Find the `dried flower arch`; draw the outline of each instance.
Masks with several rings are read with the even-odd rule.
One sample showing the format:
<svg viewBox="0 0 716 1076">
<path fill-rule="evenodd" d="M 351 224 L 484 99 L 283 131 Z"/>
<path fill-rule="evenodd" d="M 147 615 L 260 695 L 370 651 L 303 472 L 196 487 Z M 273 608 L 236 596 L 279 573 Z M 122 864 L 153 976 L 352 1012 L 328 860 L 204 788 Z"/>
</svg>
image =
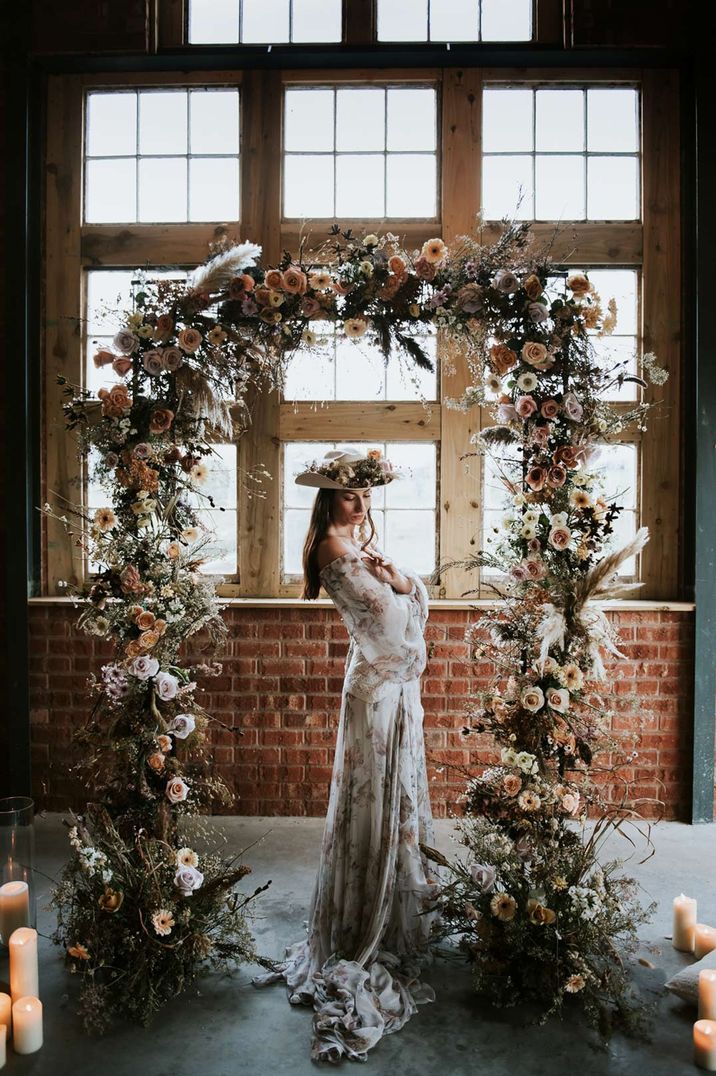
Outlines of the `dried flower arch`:
<svg viewBox="0 0 716 1076">
<path fill-rule="evenodd" d="M 516 996 L 539 997 L 557 1010 L 566 994 L 581 993 L 592 1015 L 606 1006 L 621 1011 L 626 972 L 613 955 L 616 934 L 633 936 L 642 912 L 628 899 L 626 882 L 601 869 L 567 822 L 600 802 L 589 780 L 590 761 L 609 720 L 609 707 L 591 688 L 604 674 L 603 649 L 618 655 L 617 641 L 597 602 L 621 590 L 615 572 L 647 539 L 643 530 L 625 549 L 603 553 L 619 507 L 604 500 L 590 464 L 597 443 L 644 416 L 646 404 L 618 415 L 604 399 L 608 384 L 631 377 L 623 368 L 605 369 L 595 360 L 592 335 L 613 329 L 616 313 L 612 303 L 604 310 L 587 277 L 577 272 L 550 289 L 555 272 L 546 255 L 531 249 L 528 225 L 506 223 L 502 237 L 491 247 L 465 236 L 450 249 L 436 238 L 411 255 L 390 235 L 357 237 L 336 228 L 322 249 L 259 268 L 260 248 L 247 242 L 217 253 L 184 284 L 146 280 L 112 347 L 95 355 L 96 366 L 111 366 L 119 382 L 95 398 L 66 384 L 66 426 L 78 434 L 81 454 L 96 453 L 96 473 L 111 502 L 82 523 L 78 538 L 100 570 L 84 597 L 80 627 L 115 643 L 115 658 L 96 681 L 93 717 L 81 740 L 94 794 L 102 799 L 72 831 L 74 852 L 55 898 L 59 911 L 57 938 L 82 976 L 85 1022 L 102 1024 L 113 1012 L 147 1019 L 208 961 L 257 959 L 234 885 L 248 869 L 185 846 L 184 820 L 228 792 L 208 771 L 204 740 L 211 720 L 196 698 L 196 677 L 216 672 L 217 666 L 184 664 L 179 653 L 185 640 L 202 629 L 216 647 L 225 635 L 213 581 L 200 573 L 205 545 L 190 495 L 200 496 L 211 435 L 232 436 L 235 398 L 247 415 L 250 388 L 281 385 L 287 359 L 301 348 L 319 346 L 315 325 L 330 322 L 349 338 L 368 337 L 387 361 L 398 350 L 420 367 L 432 367 L 421 341 L 428 325 L 439 331 L 469 366 L 473 381 L 456 408 L 494 400 L 497 425 L 483 432 L 476 450 L 496 454 L 513 504 L 501 544 L 466 561 L 469 567 L 493 566 L 503 571 L 505 605 L 472 629 L 497 670 L 493 690 L 474 699 L 472 728 L 490 731 L 503 746 L 501 764 L 468 781 L 464 833 L 478 863 L 469 870 L 453 863 L 454 880 L 441 898 L 448 931 L 460 933 L 476 966 L 475 983 L 501 1001 Z M 137 955 L 130 988 L 102 980 L 101 970 L 129 947 Z M 567 926 L 573 943 L 559 949 L 556 932 Z M 648 355 L 643 366 L 656 382 L 663 374 Z M 232 916 L 220 912 L 229 896 Z"/>
</svg>

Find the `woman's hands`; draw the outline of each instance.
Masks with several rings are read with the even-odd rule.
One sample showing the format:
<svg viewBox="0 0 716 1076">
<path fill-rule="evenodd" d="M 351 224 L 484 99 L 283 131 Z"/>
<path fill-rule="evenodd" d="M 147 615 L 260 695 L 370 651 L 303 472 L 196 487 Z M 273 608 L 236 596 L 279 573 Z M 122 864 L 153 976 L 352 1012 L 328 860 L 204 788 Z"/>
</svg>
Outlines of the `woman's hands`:
<svg viewBox="0 0 716 1076">
<path fill-rule="evenodd" d="M 376 578 L 391 585 L 396 592 L 403 594 L 409 594 L 413 587 L 413 583 L 398 571 L 393 562 L 374 551 L 363 550 L 367 567 Z"/>
</svg>

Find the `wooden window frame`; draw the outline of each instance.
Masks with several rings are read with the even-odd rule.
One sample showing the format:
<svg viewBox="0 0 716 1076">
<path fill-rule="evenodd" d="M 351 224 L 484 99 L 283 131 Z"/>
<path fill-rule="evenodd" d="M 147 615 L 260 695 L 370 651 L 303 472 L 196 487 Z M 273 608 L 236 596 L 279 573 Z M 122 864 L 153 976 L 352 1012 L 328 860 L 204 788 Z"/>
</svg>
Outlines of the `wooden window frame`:
<svg viewBox="0 0 716 1076">
<path fill-rule="evenodd" d="M 82 224 L 83 95 L 91 88 L 222 85 L 241 89 L 241 236 L 262 243 L 265 263 L 276 265 L 284 248 L 295 250 L 299 227 L 281 216 L 282 89 L 289 83 L 439 83 L 439 214 L 433 221 L 344 221 L 356 229 L 395 231 L 412 248 L 435 233 L 450 243 L 457 235 L 474 232 L 481 202 L 481 90 L 487 82 L 638 84 L 642 91 L 642 220 L 638 222 L 579 222 L 564 224 L 553 245 L 553 257 L 564 263 L 641 268 L 641 335 L 644 350 L 654 351 L 671 373 L 667 383 L 644 392 L 660 406 L 641 439 L 641 523 L 649 527 L 652 538 L 641 556 L 641 599 L 671 601 L 679 594 L 680 458 L 673 446 L 680 444 L 680 265 L 678 73 L 674 71 L 471 68 L 374 70 L 284 70 L 95 75 L 52 75 L 49 80 L 45 217 L 45 448 L 42 471 L 42 499 L 77 501 L 83 478 L 71 438 L 65 434 L 57 372 L 80 383 L 83 269 L 124 268 L 145 264 L 193 264 L 206 258 L 209 243 L 226 234 L 239 237 L 239 224 Z M 481 506 L 480 466 L 459 457 L 470 451 L 470 437 L 482 427 L 481 408 L 465 413 L 440 404 L 447 397 L 459 397 L 468 383 L 467 365 L 458 353 L 453 364 L 441 360 L 439 401 L 428 412 L 417 402 L 335 403 L 317 411 L 309 403 L 281 402 L 276 393 L 262 393 L 253 402 L 253 428 L 239 441 L 239 469 L 244 474 L 262 463 L 274 477 L 263 497 L 249 497 L 238 483 L 239 580 L 220 589 L 225 597 L 291 599 L 299 587 L 280 579 L 281 515 L 281 447 L 284 440 L 317 439 L 435 440 L 440 443 L 438 526 L 440 563 L 478 550 Z M 56 580 L 80 581 L 83 566 L 60 525 L 43 518 L 42 593 L 57 594 Z M 473 574 L 450 571 L 432 591 L 432 597 L 455 600 L 477 584 Z M 537 240 L 553 234 L 555 225 L 538 223 L 532 227 Z M 498 224 L 487 221 L 480 225 L 486 240 L 495 234 Z"/>
</svg>

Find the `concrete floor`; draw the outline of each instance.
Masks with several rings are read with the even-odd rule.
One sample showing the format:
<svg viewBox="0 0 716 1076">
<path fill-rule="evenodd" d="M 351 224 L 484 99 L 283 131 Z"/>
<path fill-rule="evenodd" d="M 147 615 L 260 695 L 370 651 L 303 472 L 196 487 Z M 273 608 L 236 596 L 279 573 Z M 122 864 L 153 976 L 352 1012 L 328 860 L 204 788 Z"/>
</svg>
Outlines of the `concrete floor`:
<svg viewBox="0 0 716 1076">
<path fill-rule="evenodd" d="M 573 1018 L 541 1028 L 527 1025 L 519 1010 L 495 1011 L 471 993 L 469 970 L 440 960 L 423 974 L 436 990 L 437 1002 L 422 1006 L 401 1032 L 385 1037 L 368 1056 L 370 1071 L 381 1076 L 448 1076 L 555 1076 L 562 1074 L 673 1076 L 692 1074 L 691 1037 L 695 1012 L 661 989 L 665 979 L 690 961 L 663 939 L 671 930 L 671 899 L 682 890 L 699 899 L 699 921 L 716 924 L 716 826 L 690 826 L 666 822 L 653 831 L 657 854 L 642 867 L 632 862 L 627 869 L 642 882 L 645 902 L 656 898 L 660 910 L 643 934 L 644 954 L 656 964 L 656 970 L 639 968 L 636 975 L 647 996 L 658 1002 L 652 1042 L 646 1045 L 617 1036 L 606 1051 L 595 1050 L 581 1026 Z M 24 1058 L 9 1052 L 6 1072 L 15 1076 L 224 1076 L 272 1073 L 301 1076 L 330 1067 L 310 1062 L 311 1008 L 289 1005 L 282 982 L 257 990 L 249 981 L 258 968 L 242 968 L 231 978 L 207 979 L 164 1012 L 150 1030 L 120 1025 L 102 1039 L 87 1038 L 73 1012 L 73 979 L 64 971 L 60 953 L 47 939 L 54 922 L 45 907 L 49 880 L 38 902 L 38 925 L 41 935 L 40 991 L 45 1014 L 45 1045 L 39 1053 Z M 254 872 L 245 880 L 258 886 L 273 878 L 272 887 L 261 898 L 253 926 L 260 952 L 282 957 L 284 945 L 302 937 L 322 833 L 323 819 L 238 817 L 218 820 L 233 848 L 242 848 L 261 838 L 246 857 Z M 56 876 L 68 848 L 59 815 L 47 815 L 37 820 L 37 866 L 49 876 Z M 436 843 L 448 855 L 455 849 L 450 821 L 436 820 Z M 7 952 L 0 956 L 0 980 L 7 979 Z M 613 854 L 628 855 L 625 842 L 620 841 Z"/>
</svg>

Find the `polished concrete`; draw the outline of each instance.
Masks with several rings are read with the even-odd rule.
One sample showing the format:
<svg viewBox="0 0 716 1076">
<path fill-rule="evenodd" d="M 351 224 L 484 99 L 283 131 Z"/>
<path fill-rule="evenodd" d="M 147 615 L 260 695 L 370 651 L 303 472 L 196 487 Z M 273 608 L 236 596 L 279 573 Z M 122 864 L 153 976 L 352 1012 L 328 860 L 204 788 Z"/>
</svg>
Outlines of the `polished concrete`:
<svg viewBox="0 0 716 1076">
<path fill-rule="evenodd" d="M 693 827 L 665 822 L 654 829 L 655 856 L 640 866 L 634 858 L 626 869 L 642 882 L 645 902 L 656 899 L 660 910 L 643 933 L 643 956 L 656 965 L 654 971 L 640 966 L 636 974 L 646 996 L 658 1005 L 652 1040 L 647 1045 L 617 1036 L 605 1051 L 596 1049 L 578 1020 L 553 1021 L 545 1027 L 528 1026 L 520 1010 L 494 1010 L 471 993 L 469 969 L 440 960 L 423 975 L 436 989 L 437 1001 L 422 1007 L 399 1033 L 384 1038 L 369 1055 L 367 1065 L 373 1073 L 394 1076 L 558 1076 L 612 1076 L 680 1076 L 696 1072 L 690 1058 L 693 1011 L 661 989 L 666 978 L 690 961 L 664 940 L 671 928 L 671 899 L 682 890 L 699 899 L 699 920 L 716 925 L 716 826 Z M 241 968 L 233 977 L 206 979 L 162 1013 L 149 1030 L 121 1024 L 103 1038 L 87 1038 L 73 1013 L 74 979 L 64 970 L 60 952 L 47 940 L 54 922 L 45 905 L 50 883 L 47 879 L 37 908 L 41 941 L 41 992 L 45 1015 L 45 1045 L 39 1053 L 24 1058 L 9 1052 L 6 1072 L 11 1076 L 223 1076 L 272 1073 L 300 1076 L 328 1067 L 310 1062 L 311 1009 L 288 1004 L 283 983 L 256 990 L 249 981 L 259 968 Z M 217 820 L 234 850 L 253 845 L 246 857 L 254 872 L 245 881 L 256 886 L 273 882 L 256 907 L 257 917 L 253 925 L 260 952 L 280 957 L 284 945 L 301 937 L 316 866 L 323 822 L 319 819 L 237 817 Z M 47 876 L 56 877 L 68 848 L 59 815 L 48 815 L 37 819 L 38 866 Z M 448 856 L 456 850 L 450 821 L 436 821 L 436 843 Z M 607 850 L 614 855 L 628 856 L 630 847 L 622 840 Z M 0 956 L 0 979 L 7 979 L 7 954 Z M 356 1064 L 343 1060 L 343 1069 Z"/>
</svg>

